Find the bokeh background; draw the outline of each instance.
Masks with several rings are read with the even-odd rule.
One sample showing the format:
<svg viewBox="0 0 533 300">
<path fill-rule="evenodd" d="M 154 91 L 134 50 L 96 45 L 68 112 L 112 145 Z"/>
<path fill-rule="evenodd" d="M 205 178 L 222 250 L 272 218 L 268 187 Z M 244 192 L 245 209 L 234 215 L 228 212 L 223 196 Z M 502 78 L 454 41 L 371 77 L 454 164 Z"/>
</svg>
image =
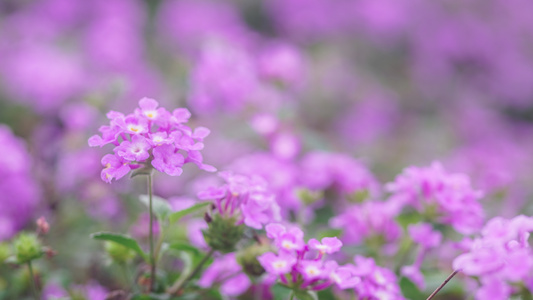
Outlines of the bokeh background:
<svg viewBox="0 0 533 300">
<path fill-rule="evenodd" d="M 531 214 L 533 139 L 533 1 L 527 0 L 240 0 L 230 1 L 178 0 L 0 0 L 0 240 L 7 240 L 24 228 L 33 228 L 36 217 L 45 216 L 53 227 L 47 241 L 60 255 L 46 263 L 48 290 L 69 283 L 96 295 L 117 286 L 112 269 L 107 269 L 100 254 L 102 245 L 87 238 L 91 232 L 108 229 L 146 236 L 147 217 L 133 196 L 144 192 L 144 183 L 125 178 L 110 185 L 100 180 L 101 158 L 106 151 L 87 147 L 87 140 L 104 122 L 108 110 L 131 112 L 143 96 L 157 99 L 167 110 L 186 106 L 192 113 L 192 124 L 209 127 L 213 133 L 206 141 L 203 160 L 222 170 L 230 166 L 246 169 L 259 169 L 280 187 L 291 180 L 291 170 L 280 172 L 291 161 L 299 161 L 308 150 L 334 151 L 356 157 L 370 169 L 382 183 L 390 182 L 407 165 L 427 165 L 438 159 L 448 170 L 470 174 L 476 187 L 484 191 L 483 204 L 488 216 Z M 192 166 L 179 177 L 158 176 L 155 180 L 156 192 L 179 207 L 185 201 L 193 201 L 196 191 L 212 179 Z M 21 270 L 2 269 L 0 283 L 4 300 L 25 289 L 11 277 L 24 276 Z M 290 209 L 299 210 L 297 202 Z"/>
</svg>

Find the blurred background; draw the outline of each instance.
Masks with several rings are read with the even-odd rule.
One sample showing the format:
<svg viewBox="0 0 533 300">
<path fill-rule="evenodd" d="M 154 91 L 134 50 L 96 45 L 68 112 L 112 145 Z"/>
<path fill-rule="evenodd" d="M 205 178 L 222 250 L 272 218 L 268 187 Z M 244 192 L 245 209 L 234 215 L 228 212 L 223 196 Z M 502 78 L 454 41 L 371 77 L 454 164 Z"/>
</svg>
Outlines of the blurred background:
<svg viewBox="0 0 533 300">
<path fill-rule="evenodd" d="M 36 217 L 46 216 L 52 228 L 48 241 L 60 255 L 47 263 L 47 281 L 60 286 L 67 282 L 94 293 L 117 286 L 98 253 L 102 245 L 86 238 L 92 232 L 109 228 L 146 237 L 141 225 L 148 221 L 133 196 L 144 192 L 144 183 L 124 178 L 109 186 L 100 179 L 101 157 L 112 149 L 89 149 L 86 140 L 107 122 L 104 114 L 110 110 L 131 113 L 142 97 L 154 98 L 169 110 L 186 106 L 192 113 L 192 125 L 209 127 L 213 133 L 206 141 L 203 160 L 221 170 L 233 166 L 262 169 L 265 173 L 299 159 L 305 152 L 315 150 L 341 152 L 360 159 L 385 184 L 408 165 L 426 165 L 438 159 L 448 170 L 467 173 L 486 195 L 483 201 L 488 216 L 531 213 L 533 133 L 533 1 L 527 0 L 239 0 L 232 1 L 178 0 L 0 0 L 0 240 L 7 240 L 24 228 L 33 228 Z M 156 193 L 178 203 L 191 198 L 210 179 L 193 167 L 179 177 L 158 176 L 155 181 Z M 0 287 L 6 300 L 24 288 L 11 279 L 13 270 L 1 269 Z M 262 157 L 261 163 L 252 164 L 250 157 Z M 270 180 L 285 181 L 278 175 Z"/>
</svg>

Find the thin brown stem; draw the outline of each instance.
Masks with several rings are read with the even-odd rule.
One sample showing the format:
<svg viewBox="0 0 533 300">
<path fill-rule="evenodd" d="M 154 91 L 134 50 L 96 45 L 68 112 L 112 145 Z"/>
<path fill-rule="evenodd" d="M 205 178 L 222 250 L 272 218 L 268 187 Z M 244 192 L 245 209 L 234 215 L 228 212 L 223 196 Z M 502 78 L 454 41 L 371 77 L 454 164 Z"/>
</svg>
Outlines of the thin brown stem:
<svg viewBox="0 0 533 300">
<path fill-rule="evenodd" d="M 438 288 L 425 300 L 430 300 L 434 298 L 437 293 L 455 276 L 459 271 L 460 273 L 460 269 L 452 272 Z"/>
</svg>

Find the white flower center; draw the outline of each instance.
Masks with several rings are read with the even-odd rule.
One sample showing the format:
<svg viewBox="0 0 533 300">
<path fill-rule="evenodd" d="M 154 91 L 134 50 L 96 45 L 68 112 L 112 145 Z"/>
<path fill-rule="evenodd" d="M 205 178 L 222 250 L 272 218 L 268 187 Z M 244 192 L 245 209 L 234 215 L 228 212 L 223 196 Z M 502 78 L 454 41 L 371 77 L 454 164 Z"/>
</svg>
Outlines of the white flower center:
<svg viewBox="0 0 533 300">
<path fill-rule="evenodd" d="M 277 261 L 273 263 L 273 267 L 276 269 L 282 269 L 286 267 L 287 263 L 284 261 Z"/>
</svg>

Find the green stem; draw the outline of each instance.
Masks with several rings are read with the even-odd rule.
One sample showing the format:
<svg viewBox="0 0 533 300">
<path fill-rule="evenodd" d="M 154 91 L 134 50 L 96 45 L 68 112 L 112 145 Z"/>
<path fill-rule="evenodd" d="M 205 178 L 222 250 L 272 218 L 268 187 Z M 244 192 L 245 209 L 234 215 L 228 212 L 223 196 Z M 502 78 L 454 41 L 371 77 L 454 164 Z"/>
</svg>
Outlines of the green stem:
<svg viewBox="0 0 533 300">
<path fill-rule="evenodd" d="M 295 293 L 293 292 L 291 292 L 290 299 L 288 300 L 293 300 L 295 296 Z"/>
<path fill-rule="evenodd" d="M 149 252 L 150 258 L 151 267 L 150 286 L 150 291 L 154 291 L 154 284 L 156 280 L 156 264 L 154 248 L 153 233 L 153 215 L 152 200 L 153 196 L 152 185 L 152 173 L 148 174 L 148 183 L 149 205 L 149 212 L 150 216 L 149 227 L 149 234 L 150 254 Z"/>
<path fill-rule="evenodd" d="M 121 263 L 120 266 L 125 278 L 126 284 L 127 285 L 129 290 L 131 290 L 134 285 L 135 285 L 134 280 L 129 271 L 129 269 L 127 263 Z"/>
<path fill-rule="evenodd" d="M 31 282 L 33 295 L 36 300 L 39 300 L 38 292 L 36 283 L 35 282 L 35 278 L 32 266 L 31 260 L 27 262 L 28 266 L 28 267 L 30 275 L 30 280 Z"/>
<path fill-rule="evenodd" d="M 183 280 L 178 280 L 168 291 L 169 294 L 172 295 L 177 293 L 192 279 L 199 273 L 203 266 L 209 259 L 214 253 L 215 251 L 214 249 L 210 249 L 209 251 L 199 263 L 191 273 L 189 276 L 188 276 Z"/>
</svg>

